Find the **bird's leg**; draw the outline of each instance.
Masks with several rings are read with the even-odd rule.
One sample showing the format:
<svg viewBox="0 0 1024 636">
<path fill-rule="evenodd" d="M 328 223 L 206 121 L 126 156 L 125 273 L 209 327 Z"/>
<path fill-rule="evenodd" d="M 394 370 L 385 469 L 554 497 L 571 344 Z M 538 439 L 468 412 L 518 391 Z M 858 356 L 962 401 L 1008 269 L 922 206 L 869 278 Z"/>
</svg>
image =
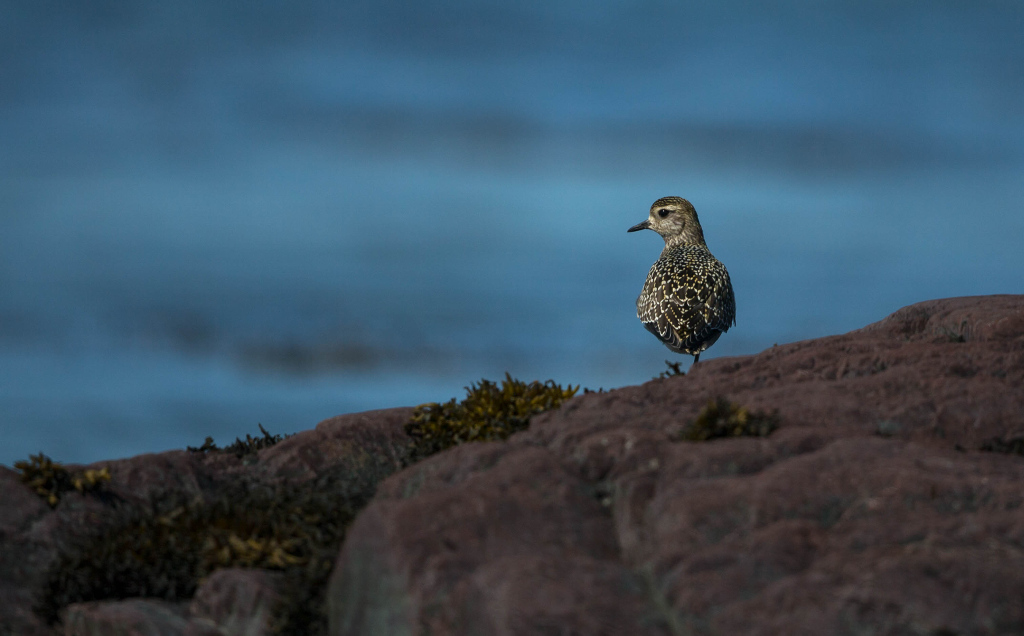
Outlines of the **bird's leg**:
<svg viewBox="0 0 1024 636">
<path fill-rule="evenodd" d="M 694 355 L 694 358 L 693 365 L 696 365 L 698 361 L 700 353 L 698 353 Z"/>
</svg>

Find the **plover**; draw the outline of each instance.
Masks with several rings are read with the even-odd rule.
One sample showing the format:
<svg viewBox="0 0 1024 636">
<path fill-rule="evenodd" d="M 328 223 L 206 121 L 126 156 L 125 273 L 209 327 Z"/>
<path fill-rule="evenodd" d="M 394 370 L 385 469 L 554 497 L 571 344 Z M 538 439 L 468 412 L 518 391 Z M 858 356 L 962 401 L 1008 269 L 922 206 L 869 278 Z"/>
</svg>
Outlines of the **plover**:
<svg viewBox="0 0 1024 636">
<path fill-rule="evenodd" d="M 672 351 L 692 355 L 696 365 L 700 354 L 715 343 L 722 334 L 735 324 L 735 299 L 729 275 L 724 265 L 708 250 L 696 212 L 691 203 L 683 198 L 671 196 L 659 199 L 651 207 L 648 219 L 630 228 L 628 233 L 649 228 L 662 236 L 666 245 L 660 257 L 651 267 L 644 286 L 636 302 L 638 316 L 646 329 L 655 335 Z"/>
</svg>

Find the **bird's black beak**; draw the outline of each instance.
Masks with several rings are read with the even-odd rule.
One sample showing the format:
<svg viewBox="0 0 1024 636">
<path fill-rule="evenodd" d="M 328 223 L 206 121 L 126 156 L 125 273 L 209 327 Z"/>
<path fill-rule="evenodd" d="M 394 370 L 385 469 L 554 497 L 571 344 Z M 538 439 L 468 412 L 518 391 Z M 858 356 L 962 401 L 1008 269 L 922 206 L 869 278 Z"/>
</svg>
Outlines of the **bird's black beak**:
<svg viewBox="0 0 1024 636">
<path fill-rule="evenodd" d="M 641 230 L 650 228 L 650 218 L 644 221 L 633 226 L 626 231 L 628 232 L 633 232 Z"/>
</svg>

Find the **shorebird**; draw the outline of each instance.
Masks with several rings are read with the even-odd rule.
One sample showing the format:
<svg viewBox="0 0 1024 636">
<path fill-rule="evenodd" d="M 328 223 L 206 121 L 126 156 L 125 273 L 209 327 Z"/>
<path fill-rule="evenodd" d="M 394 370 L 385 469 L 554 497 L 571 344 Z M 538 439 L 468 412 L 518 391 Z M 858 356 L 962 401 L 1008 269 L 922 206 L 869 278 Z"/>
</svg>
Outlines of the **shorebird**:
<svg viewBox="0 0 1024 636">
<path fill-rule="evenodd" d="M 658 233 L 666 243 L 659 259 L 652 265 L 643 288 L 636 302 L 637 314 L 645 327 L 674 352 L 693 355 L 695 365 L 701 353 L 714 344 L 722 334 L 735 324 L 735 298 L 729 275 L 724 265 L 713 256 L 707 247 L 695 209 L 687 199 L 673 196 L 658 199 L 651 207 L 648 219 L 630 228 L 628 232 L 650 229 Z"/>
</svg>

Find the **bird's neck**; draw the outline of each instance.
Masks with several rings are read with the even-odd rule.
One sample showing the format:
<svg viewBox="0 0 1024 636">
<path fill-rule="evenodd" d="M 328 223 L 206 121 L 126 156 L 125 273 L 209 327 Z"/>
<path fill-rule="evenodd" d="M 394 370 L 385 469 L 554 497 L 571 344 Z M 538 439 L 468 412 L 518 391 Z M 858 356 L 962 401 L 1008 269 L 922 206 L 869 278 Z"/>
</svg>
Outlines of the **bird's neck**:
<svg viewBox="0 0 1024 636">
<path fill-rule="evenodd" d="M 679 234 L 672 236 L 664 237 L 665 243 L 665 250 L 669 250 L 680 246 L 689 245 L 699 246 L 707 248 L 702 231 L 699 227 L 692 229 L 688 228 Z"/>
</svg>

